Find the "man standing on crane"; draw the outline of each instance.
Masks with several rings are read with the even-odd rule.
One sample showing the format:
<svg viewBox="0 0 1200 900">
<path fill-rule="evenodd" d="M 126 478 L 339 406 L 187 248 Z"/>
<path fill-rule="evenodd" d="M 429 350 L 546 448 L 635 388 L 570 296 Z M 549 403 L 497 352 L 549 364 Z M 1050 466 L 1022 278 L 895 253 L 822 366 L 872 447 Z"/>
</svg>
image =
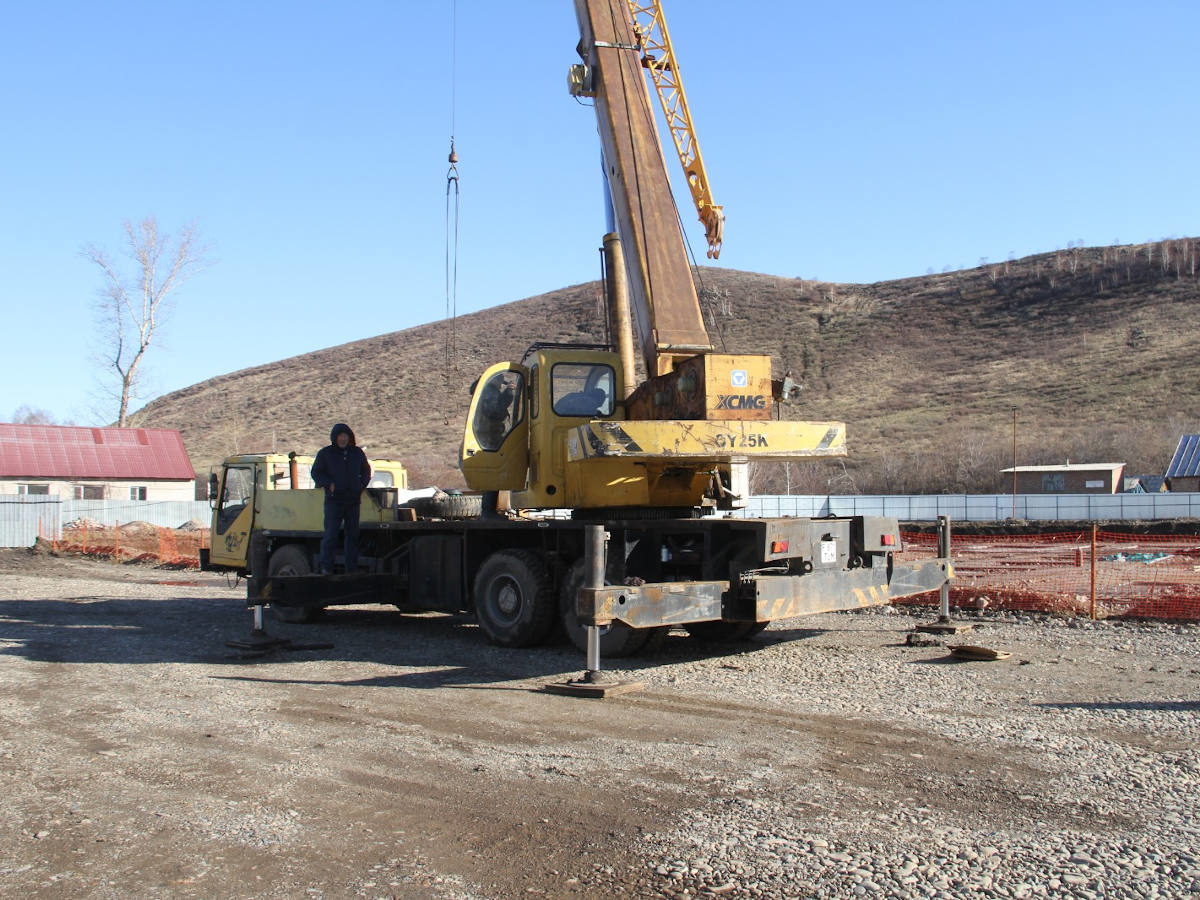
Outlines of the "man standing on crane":
<svg viewBox="0 0 1200 900">
<path fill-rule="evenodd" d="M 344 568 L 346 573 L 354 573 L 357 569 L 359 550 L 359 517 L 362 492 L 370 482 L 371 468 L 364 452 L 356 444 L 355 435 L 348 425 L 339 422 L 331 429 L 330 444 L 319 451 L 310 470 L 314 484 L 325 491 L 324 502 L 324 534 L 321 542 L 319 568 L 320 574 L 333 574 L 334 550 L 339 532 L 344 530 Z"/>
</svg>

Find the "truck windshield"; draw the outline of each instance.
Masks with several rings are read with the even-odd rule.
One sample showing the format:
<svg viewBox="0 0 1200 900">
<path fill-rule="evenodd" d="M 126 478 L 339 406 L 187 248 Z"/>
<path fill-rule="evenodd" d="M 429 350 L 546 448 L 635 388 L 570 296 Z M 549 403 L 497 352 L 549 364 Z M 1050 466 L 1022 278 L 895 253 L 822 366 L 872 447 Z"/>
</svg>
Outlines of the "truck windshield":
<svg viewBox="0 0 1200 900">
<path fill-rule="evenodd" d="M 553 366 L 551 372 L 552 411 L 559 416 L 609 416 L 613 413 L 614 373 L 612 367 L 602 364 L 560 363 Z"/>
<path fill-rule="evenodd" d="M 499 449 L 507 436 L 524 418 L 524 379 L 520 373 L 512 370 L 494 373 L 483 386 L 472 424 L 472 429 L 479 446 L 485 451 L 495 451 Z"/>
</svg>

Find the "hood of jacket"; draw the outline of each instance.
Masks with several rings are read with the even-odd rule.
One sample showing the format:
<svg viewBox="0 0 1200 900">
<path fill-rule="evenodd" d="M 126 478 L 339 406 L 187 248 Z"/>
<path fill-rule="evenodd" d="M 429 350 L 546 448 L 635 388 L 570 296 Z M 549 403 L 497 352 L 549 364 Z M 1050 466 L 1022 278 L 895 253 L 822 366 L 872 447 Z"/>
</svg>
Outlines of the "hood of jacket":
<svg viewBox="0 0 1200 900">
<path fill-rule="evenodd" d="M 350 427 L 343 423 L 338 423 L 333 426 L 330 433 L 330 444 L 336 445 L 338 435 L 344 433 L 349 436 L 349 446 L 356 446 L 356 441 L 354 433 Z"/>
</svg>

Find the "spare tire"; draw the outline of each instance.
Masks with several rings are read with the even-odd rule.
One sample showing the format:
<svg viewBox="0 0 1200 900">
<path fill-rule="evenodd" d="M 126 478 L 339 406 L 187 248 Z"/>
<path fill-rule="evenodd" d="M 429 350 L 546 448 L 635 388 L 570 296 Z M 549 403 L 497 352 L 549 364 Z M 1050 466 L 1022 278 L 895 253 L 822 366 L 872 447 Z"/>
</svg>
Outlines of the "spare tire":
<svg viewBox="0 0 1200 900">
<path fill-rule="evenodd" d="M 455 520 L 478 518 L 482 512 L 482 497 L 476 494 L 468 495 L 463 494 L 432 497 L 414 498 L 409 504 L 419 517 Z"/>
</svg>

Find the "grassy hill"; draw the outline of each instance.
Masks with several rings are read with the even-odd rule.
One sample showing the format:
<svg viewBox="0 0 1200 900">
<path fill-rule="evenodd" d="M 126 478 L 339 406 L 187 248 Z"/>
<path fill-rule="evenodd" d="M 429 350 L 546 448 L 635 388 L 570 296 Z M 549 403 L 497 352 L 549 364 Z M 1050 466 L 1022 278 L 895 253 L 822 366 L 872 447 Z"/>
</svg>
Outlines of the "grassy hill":
<svg viewBox="0 0 1200 900">
<path fill-rule="evenodd" d="M 790 369 L 806 385 L 801 401 L 784 412 L 785 417 L 847 421 L 851 456 L 847 461 L 761 466 L 753 474 L 756 489 L 800 492 L 1004 490 L 1001 470 L 1012 458 L 1012 407 L 1017 407 L 1018 461 L 1023 465 L 1074 460 L 1127 462 L 1130 473 L 1163 472 L 1180 432 L 1200 426 L 1200 279 L 1200 239 L 1180 239 L 1140 245 L 1065 250 L 960 271 L 872 284 L 834 284 L 715 268 L 698 269 L 714 342 L 728 352 L 767 352 L 776 360 L 775 377 Z M 266 449 L 316 451 L 334 421 L 349 421 L 371 453 L 406 460 L 417 484 L 461 485 L 455 466 L 470 385 L 489 363 L 519 358 L 532 341 L 605 341 L 600 285 L 590 282 L 460 317 L 452 330 L 443 322 L 387 334 L 229 374 L 161 397 L 135 414 L 132 424 L 180 429 L 198 472 L 233 452 Z"/>
</svg>

